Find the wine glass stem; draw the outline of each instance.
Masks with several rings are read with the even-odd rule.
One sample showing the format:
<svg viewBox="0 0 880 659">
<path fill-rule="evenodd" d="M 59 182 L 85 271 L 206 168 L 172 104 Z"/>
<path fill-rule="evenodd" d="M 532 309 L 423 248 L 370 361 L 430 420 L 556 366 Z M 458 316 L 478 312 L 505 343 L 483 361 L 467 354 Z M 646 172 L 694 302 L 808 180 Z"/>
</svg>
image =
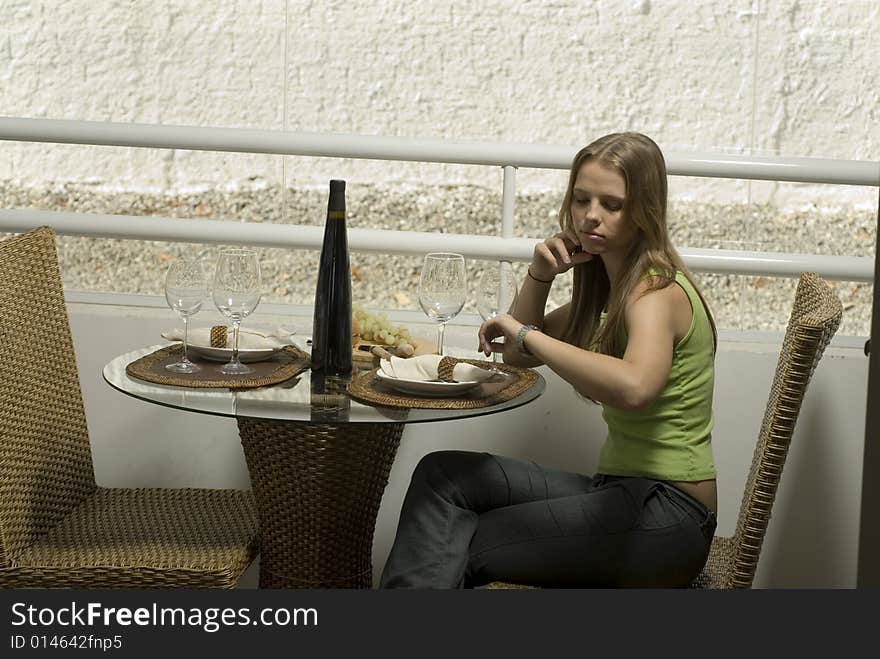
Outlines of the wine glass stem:
<svg viewBox="0 0 880 659">
<path fill-rule="evenodd" d="M 444 332 L 445 328 L 445 323 L 440 323 L 438 326 L 438 343 L 437 354 L 443 355 Z"/>
<path fill-rule="evenodd" d="M 239 341 L 239 332 L 240 320 L 233 320 L 233 350 L 232 361 L 231 363 L 235 364 L 239 363 L 238 351 Z"/>
<path fill-rule="evenodd" d="M 188 363 L 189 361 L 187 356 L 188 338 L 188 317 L 184 315 L 182 318 L 184 326 L 183 348 L 182 363 Z"/>
</svg>

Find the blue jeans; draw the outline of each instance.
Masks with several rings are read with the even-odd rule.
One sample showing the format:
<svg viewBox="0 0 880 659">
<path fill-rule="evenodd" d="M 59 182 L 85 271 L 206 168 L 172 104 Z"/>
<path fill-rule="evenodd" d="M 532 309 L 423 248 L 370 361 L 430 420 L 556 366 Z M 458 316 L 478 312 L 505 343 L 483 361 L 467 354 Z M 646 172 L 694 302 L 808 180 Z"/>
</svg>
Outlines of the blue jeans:
<svg viewBox="0 0 880 659">
<path fill-rule="evenodd" d="M 715 515 L 705 505 L 667 482 L 644 478 L 585 475 L 544 468 L 536 464 L 485 453 L 442 451 L 426 455 L 416 467 L 402 507 L 396 538 L 383 571 L 380 588 L 453 588 L 472 587 L 499 580 L 551 587 L 685 587 L 698 575 L 707 558 L 716 526 Z"/>
</svg>

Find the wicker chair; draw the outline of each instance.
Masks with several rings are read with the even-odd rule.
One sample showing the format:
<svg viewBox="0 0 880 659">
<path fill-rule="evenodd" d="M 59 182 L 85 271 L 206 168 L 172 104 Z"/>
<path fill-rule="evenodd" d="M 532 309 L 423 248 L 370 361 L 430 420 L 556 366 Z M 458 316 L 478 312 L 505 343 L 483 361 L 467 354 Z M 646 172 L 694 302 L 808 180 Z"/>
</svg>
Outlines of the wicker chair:
<svg viewBox="0 0 880 659">
<path fill-rule="evenodd" d="M 825 349 L 839 326 L 842 315 L 842 305 L 834 292 L 823 279 L 813 273 L 804 273 L 799 279 L 793 307 L 785 335 L 743 497 L 734 537 L 714 537 L 707 565 L 691 586 L 699 588 L 750 588 L 753 581 L 777 489 L 803 399 L 811 377 Z"/>
<path fill-rule="evenodd" d="M 257 554 L 257 520 L 251 492 L 235 490 L 116 488 L 100 488 L 95 483 L 88 432 L 56 254 L 54 231 L 44 227 L 0 242 L 0 339 L 4 354 L 0 364 L 0 587 L 142 588 L 231 588 Z"/>
<path fill-rule="evenodd" d="M 804 273 L 799 279 L 793 307 L 785 335 L 744 493 L 734 537 L 714 537 L 706 567 L 690 586 L 695 588 L 730 589 L 751 587 L 780 478 L 802 402 L 810 379 L 825 349 L 839 326 L 842 315 L 842 305 L 833 291 L 822 278 L 813 273 Z M 522 585 L 493 582 L 485 588 L 530 588 Z"/>
</svg>

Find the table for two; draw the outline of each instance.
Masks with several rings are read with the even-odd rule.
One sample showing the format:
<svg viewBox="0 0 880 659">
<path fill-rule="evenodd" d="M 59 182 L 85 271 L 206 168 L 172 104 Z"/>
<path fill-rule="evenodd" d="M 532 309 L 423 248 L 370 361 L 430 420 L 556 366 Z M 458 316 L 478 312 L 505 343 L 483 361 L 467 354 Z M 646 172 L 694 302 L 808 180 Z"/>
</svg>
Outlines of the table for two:
<svg viewBox="0 0 880 659">
<path fill-rule="evenodd" d="M 537 398 L 544 391 L 545 382 L 537 372 L 498 365 L 517 377 L 518 385 L 481 401 L 474 396 L 458 399 L 408 399 L 375 384 L 369 372 L 357 374 L 350 384 L 336 379 L 314 379 L 308 368 L 278 385 L 253 389 L 201 388 L 155 384 L 129 375 L 127 367 L 156 353 L 157 345 L 118 356 L 103 368 L 104 379 L 117 390 L 144 401 L 183 410 L 236 418 L 260 521 L 260 588 L 369 588 L 372 584 L 371 550 L 378 510 L 405 424 L 438 422 L 498 413 L 519 407 Z"/>
</svg>

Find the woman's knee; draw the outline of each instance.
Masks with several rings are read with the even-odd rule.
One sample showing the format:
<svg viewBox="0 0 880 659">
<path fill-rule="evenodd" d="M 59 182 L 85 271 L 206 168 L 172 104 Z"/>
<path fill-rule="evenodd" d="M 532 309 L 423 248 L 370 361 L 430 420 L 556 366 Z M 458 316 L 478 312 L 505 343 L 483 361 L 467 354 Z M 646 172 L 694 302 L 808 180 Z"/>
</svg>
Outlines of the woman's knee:
<svg viewBox="0 0 880 659">
<path fill-rule="evenodd" d="M 491 473 L 498 470 L 497 464 L 490 454 L 468 451 L 442 450 L 426 454 L 418 462 L 413 473 L 412 482 L 425 484 L 435 491 L 447 494 L 468 497 L 468 492 L 475 487 L 479 489 Z"/>
<path fill-rule="evenodd" d="M 489 456 L 485 454 L 466 451 L 450 450 L 441 450 L 426 454 L 420 459 L 415 468 L 413 478 L 420 476 L 432 481 L 439 480 L 451 480 L 460 475 L 472 470 L 475 462 L 482 462 Z"/>
</svg>

